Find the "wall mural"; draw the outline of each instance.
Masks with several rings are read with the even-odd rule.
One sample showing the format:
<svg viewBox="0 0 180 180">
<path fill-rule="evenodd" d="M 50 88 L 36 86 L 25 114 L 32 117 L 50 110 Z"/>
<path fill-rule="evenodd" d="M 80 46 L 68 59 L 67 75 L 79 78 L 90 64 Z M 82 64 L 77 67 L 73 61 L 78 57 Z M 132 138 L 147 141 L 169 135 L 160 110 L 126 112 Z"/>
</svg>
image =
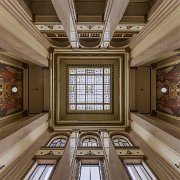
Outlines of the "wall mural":
<svg viewBox="0 0 180 180">
<path fill-rule="evenodd" d="M 0 117 L 1 117 L 15 113 L 23 110 L 23 70 L 19 68 L 13 67 L 5 64 L 1 64 L 0 62 Z"/>
<path fill-rule="evenodd" d="M 159 112 L 160 111 L 176 116 L 180 117 L 180 64 L 175 64 L 177 65 L 172 65 L 167 67 L 158 69 L 156 72 L 157 90 L 156 95 L 157 93 L 156 108 Z"/>
</svg>

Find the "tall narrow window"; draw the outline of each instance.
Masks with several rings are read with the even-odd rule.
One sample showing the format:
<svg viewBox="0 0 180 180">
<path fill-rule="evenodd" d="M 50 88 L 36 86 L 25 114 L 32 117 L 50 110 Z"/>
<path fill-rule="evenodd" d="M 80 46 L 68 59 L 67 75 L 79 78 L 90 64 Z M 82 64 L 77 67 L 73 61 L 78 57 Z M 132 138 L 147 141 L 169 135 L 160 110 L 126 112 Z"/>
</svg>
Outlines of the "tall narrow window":
<svg viewBox="0 0 180 180">
<path fill-rule="evenodd" d="M 56 139 L 55 139 L 47 146 L 52 147 L 65 147 L 67 140 L 63 138 L 58 138 Z"/>
<path fill-rule="evenodd" d="M 94 147 L 98 146 L 97 140 L 93 138 L 85 138 L 82 142 L 82 146 L 87 147 Z"/>
<path fill-rule="evenodd" d="M 127 169 L 129 174 L 130 175 L 132 180 L 156 180 L 157 178 L 155 176 L 143 161 L 142 163 L 132 164 L 126 164 Z"/>
<path fill-rule="evenodd" d="M 69 103 L 69 111 L 74 112 L 79 111 L 83 112 L 84 111 L 102 111 L 107 112 L 111 110 L 112 109 L 111 104 L 111 83 L 112 85 L 111 79 L 112 69 L 111 67 L 87 68 L 74 67 L 70 67 L 68 72 L 69 72 Z"/>
<path fill-rule="evenodd" d="M 115 147 L 119 147 L 128 146 L 132 146 L 132 145 L 126 138 L 120 137 L 115 137 L 117 138 L 113 138 L 113 142 Z"/>
<path fill-rule="evenodd" d="M 101 180 L 100 169 L 99 170 L 99 165 L 95 165 L 91 164 L 93 165 L 89 164 L 91 165 L 81 165 L 80 176 L 79 180 Z"/>
<path fill-rule="evenodd" d="M 48 180 L 52 172 L 54 165 L 48 164 L 38 164 L 35 168 L 31 175 L 29 177 L 25 178 L 26 179 L 28 178 L 28 180 Z"/>
</svg>

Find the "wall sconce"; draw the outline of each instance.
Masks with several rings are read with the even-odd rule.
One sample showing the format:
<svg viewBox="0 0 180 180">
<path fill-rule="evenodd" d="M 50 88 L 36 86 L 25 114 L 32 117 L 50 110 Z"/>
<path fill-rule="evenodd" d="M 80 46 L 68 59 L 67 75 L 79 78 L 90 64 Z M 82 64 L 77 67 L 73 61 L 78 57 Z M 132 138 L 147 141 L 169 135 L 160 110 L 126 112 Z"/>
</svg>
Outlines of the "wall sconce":
<svg viewBox="0 0 180 180">
<path fill-rule="evenodd" d="M 11 87 L 13 88 L 11 89 L 13 93 L 16 93 L 18 91 L 17 87 L 13 86 L 15 87 Z"/>
<path fill-rule="evenodd" d="M 162 93 L 166 93 L 167 92 L 167 88 L 163 87 L 162 86 L 161 91 Z"/>
</svg>

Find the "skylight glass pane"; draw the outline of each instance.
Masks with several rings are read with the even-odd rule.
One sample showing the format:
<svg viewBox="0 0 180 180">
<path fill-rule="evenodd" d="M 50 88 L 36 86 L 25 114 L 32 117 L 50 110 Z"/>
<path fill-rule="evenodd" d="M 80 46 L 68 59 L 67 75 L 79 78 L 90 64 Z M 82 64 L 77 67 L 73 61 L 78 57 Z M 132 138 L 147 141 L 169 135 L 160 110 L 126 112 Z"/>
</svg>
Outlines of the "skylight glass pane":
<svg viewBox="0 0 180 180">
<path fill-rule="evenodd" d="M 110 104 L 111 104 L 111 75 L 110 77 L 111 68 L 69 68 L 69 110 L 72 111 L 86 111 L 84 110 L 91 111 L 109 111 L 111 108 Z"/>
</svg>

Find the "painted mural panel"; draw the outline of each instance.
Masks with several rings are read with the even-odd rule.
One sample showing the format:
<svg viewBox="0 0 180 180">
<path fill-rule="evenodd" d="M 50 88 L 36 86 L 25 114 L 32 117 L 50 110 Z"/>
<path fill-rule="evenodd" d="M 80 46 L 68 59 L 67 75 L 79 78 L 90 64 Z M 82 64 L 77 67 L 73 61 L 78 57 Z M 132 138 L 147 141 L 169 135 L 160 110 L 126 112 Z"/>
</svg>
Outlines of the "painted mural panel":
<svg viewBox="0 0 180 180">
<path fill-rule="evenodd" d="M 23 70 L 15 67 L 0 63 L 0 117 L 1 117 L 15 113 L 23 110 Z"/>
<path fill-rule="evenodd" d="M 175 64 L 177 65 L 174 65 L 163 68 L 158 69 L 156 73 L 157 85 L 157 90 L 156 95 L 157 93 L 157 98 L 156 109 L 159 111 L 161 111 L 169 114 L 172 115 L 180 117 L 180 64 Z"/>
</svg>

